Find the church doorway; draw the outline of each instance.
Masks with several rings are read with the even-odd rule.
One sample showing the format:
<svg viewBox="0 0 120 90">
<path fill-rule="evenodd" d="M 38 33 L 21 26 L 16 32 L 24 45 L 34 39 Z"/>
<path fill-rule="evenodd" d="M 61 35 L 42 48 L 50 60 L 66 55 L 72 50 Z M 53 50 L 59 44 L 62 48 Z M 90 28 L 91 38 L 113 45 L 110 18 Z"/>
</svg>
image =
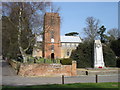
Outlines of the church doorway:
<svg viewBox="0 0 120 90">
<path fill-rule="evenodd" d="M 51 60 L 54 60 L 54 53 L 51 53 Z"/>
</svg>

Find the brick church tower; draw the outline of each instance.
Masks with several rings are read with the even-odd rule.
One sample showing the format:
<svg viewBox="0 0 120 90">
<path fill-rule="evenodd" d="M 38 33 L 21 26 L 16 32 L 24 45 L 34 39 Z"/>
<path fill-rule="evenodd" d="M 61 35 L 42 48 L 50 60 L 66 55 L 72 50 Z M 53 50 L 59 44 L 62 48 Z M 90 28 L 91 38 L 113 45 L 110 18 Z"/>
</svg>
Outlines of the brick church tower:
<svg viewBox="0 0 120 90">
<path fill-rule="evenodd" d="M 60 58 L 61 57 L 61 53 L 60 40 L 60 17 L 58 13 L 46 13 L 44 16 L 44 28 L 43 43 L 43 57 L 49 59 L 53 59 Z"/>
</svg>

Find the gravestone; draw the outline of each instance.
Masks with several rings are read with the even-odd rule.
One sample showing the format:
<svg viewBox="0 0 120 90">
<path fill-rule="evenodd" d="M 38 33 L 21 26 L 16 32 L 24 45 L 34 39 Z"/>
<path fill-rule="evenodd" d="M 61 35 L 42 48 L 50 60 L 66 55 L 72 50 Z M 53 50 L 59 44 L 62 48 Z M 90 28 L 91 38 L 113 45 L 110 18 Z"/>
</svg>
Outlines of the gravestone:
<svg viewBox="0 0 120 90">
<path fill-rule="evenodd" d="M 103 55 L 102 45 L 100 40 L 95 40 L 94 45 L 94 68 L 104 68 L 105 66 L 104 62 Z"/>
</svg>

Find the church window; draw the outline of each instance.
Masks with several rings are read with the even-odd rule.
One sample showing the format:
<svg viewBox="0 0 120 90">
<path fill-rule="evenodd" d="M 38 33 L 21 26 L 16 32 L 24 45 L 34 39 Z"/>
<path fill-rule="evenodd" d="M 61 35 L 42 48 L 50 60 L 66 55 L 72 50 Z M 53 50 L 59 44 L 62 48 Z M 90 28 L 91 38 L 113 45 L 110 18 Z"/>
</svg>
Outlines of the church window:
<svg viewBox="0 0 120 90">
<path fill-rule="evenodd" d="M 62 47 L 65 47 L 65 43 L 62 43 Z"/>
<path fill-rule="evenodd" d="M 70 43 L 67 43 L 67 47 L 70 47 Z"/>
<path fill-rule="evenodd" d="M 64 46 L 67 47 L 67 44 L 65 42 Z"/>
<path fill-rule="evenodd" d="M 74 44 L 75 47 L 77 47 L 77 44 Z"/>
<path fill-rule="evenodd" d="M 51 24 L 53 27 L 54 23 L 54 18 L 55 17 L 51 16 Z"/>
<path fill-rule="evenodd" d="M 54 43 L 54 39 L 52 38 L 51 37 L 51 42 Z"/>
<path fill-rule="evenodd" d="M 51 31 L 51 38 L 54 38 L 54 31 Z"/>
<path fill-rule="evenodd" d="M 71 47 L 73 47 L 73 44 L 71 42 Z"/>
<path fill-rule="evenodd" d="M 77 47 L 79 44 L 76 44 Z"/>
<path fill-rule="evenodd" d="M 67 52 L 67 56 L 69 56 L 70 52 L 68 50 Z"/>
<path fill-rule="evenodd" d="M 54 50 L 54 45 L 51 45 L 51 50 Z"/>
</svg>

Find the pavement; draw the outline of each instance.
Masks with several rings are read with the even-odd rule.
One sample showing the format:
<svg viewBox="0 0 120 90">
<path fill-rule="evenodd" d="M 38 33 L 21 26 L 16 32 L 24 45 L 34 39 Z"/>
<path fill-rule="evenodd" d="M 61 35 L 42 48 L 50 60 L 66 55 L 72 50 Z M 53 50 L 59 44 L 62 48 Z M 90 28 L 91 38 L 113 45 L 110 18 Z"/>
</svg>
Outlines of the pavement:
<svg viewBox="0 0 120 90">
<path fill-rule="evenodd" d="M 3 60 L 2 61 L 2 76 L 17 76 L 17 75 L 14 69 L 9 65 L 7 61 Z"/>
<path fill-rule="evenodd" d="M 35 85 L 51 84 L 62 84 L 62 77 L 26 77 L 18 76 L 15 71 L 6 61 L 2 60 L 1 59 L 0 64 L 2 64 L 0 68 L 2 68 L 2 74 L 0 74 L 0 78 L 1 76 L 0 81 L 3 81 L 0 84 L 1 85 L 11 85 L 16 86 L 16 85 L 20 86 Z M 96 83 L 96 76 L 94 75 L 81 75 L 79 76 L 70 76 L 72 77 L 68 76 L 70 77 L 66 76 L 64 78 L 64 82 L 65 84 L 70 83 Z M 98 75 L 98 77 L 97 81 L 100 82 L 118 82 L 119 79 L 120 81 L 120 76 L 119 78 L 118 74 L 113 74 L 111 75 Z"/>
</svg>

